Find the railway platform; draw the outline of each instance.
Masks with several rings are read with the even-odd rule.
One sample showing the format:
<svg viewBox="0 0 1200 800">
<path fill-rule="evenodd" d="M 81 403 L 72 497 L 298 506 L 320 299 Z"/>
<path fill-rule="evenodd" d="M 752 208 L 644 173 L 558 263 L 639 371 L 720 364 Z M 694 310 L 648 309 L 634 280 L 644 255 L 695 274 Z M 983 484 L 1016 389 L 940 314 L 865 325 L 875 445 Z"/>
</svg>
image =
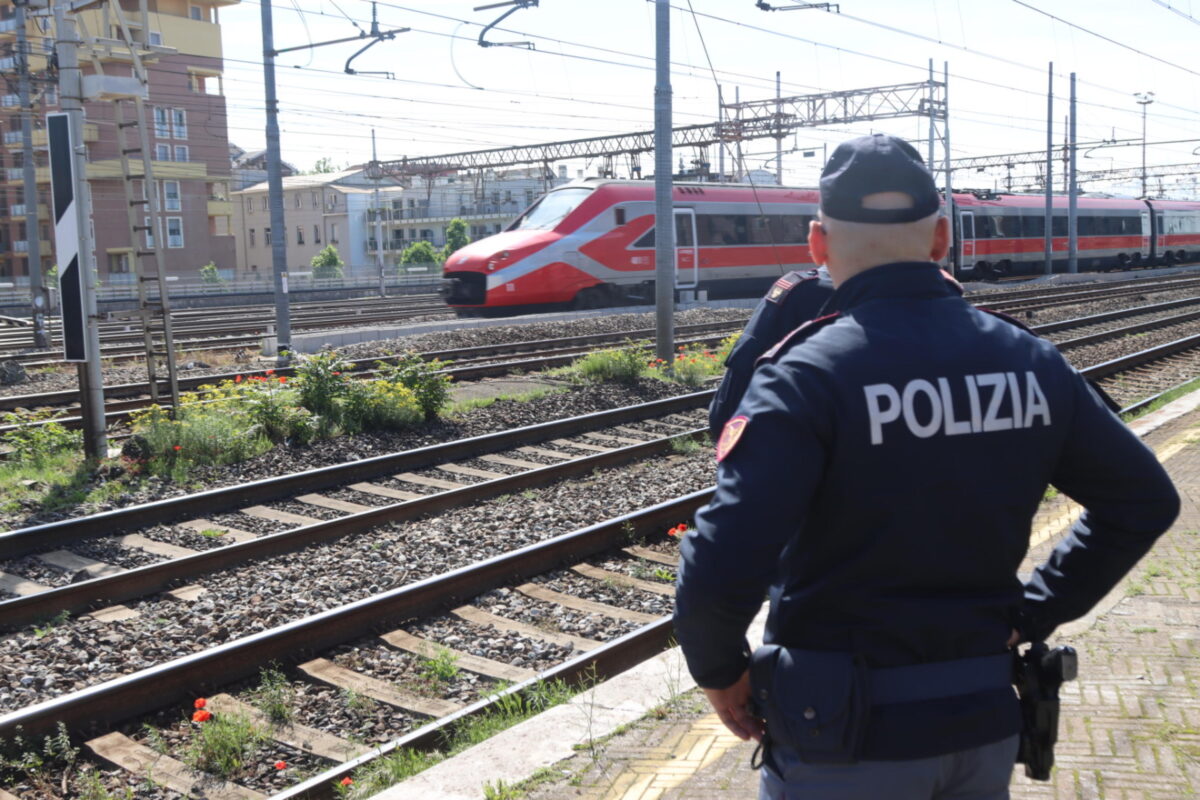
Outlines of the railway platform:
<svg viewBox="0 0 1200 800">
<path fill-rule="evenodd" d="M 1174 800 L 1200 796 L 1200 553 L 1200 393 L 1192 393 L 1131 424 L 1160 457 L 1179 487 L 1183 503 L 1180 518 L 1146 558 L 1086 617 L 1058 630 L 1053 642 L 1074 645 L 1080 656 L 1080 679 L 1064 686 L 1056 770 L 1050 782 L 1033 782 L 1015 768 L 1011 796 L 1017 800 L 1076 798 L 1080 800 Z M 690 681 L 676 651 L 671 651 L 575 698 L 376 796 L 388 800 L 462 800 L 487 797 L 544 800 L 730 800 L 757 797 L 758 774 L 748 767 L 754 747 L 727 733 Z M 1065 534 L 1079 507 L 1060 495 L 1045 501 L 1035 521 L 1030 552 L 1021 570 L 1026 574 Z"/>
</svg>

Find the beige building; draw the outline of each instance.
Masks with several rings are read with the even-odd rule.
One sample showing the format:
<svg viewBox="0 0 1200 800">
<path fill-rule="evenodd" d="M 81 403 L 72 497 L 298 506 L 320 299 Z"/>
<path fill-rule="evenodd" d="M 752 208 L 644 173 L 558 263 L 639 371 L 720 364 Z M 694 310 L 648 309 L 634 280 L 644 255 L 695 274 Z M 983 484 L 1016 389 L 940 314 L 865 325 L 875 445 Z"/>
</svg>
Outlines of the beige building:
<svg viewBox="0 0 1200 800">
<path fill-rule="evenodd" d="M 295 272 L 307 272 L 314 256 L 328 245 L 336 247 L 346 265 L 346 274 L 368 274 L 375 269 L 374 255 L 367 257 L 368 238 L 374 234 L 366 228 L 367 213 L 374 200 L 374 186 L 361 168 L 335 173 L 294 176 L 283 178 L 285 231 L 288 269 Z M 233 193 L 234 207 L 233 227 L 237 243 L 238 273 L 240 277 L 269 279 L 272 274 L 272 245 L 278 233 L 272 229 L 269 205 L 268 185 L 264 182 Z M 390 204 L 399 199 L 403 189 L 392 182 L 380 190 L 381 205 Z"/>
</svg>

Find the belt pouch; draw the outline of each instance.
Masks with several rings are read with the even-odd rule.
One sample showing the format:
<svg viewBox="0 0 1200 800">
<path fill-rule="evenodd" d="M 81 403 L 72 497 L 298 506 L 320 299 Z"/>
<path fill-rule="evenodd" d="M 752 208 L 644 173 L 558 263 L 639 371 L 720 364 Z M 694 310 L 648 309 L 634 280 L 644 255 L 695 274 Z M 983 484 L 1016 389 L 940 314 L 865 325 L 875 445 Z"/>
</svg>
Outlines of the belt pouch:
<svg viewBox="0 0 1200 800">
<path fill-rule="evenodd" d="M 806 763 L 854 763 L 860 755 L 869 717 L 868 672 L 860 658 L 851 653 L 817 651 L 765 645 L 756 650 L 751 659 L 751 682 L 754 701 L 758 711 L 766 721 L 767 733 L 772 743 L 782 745 L 794 751 Z"/>
</svg>

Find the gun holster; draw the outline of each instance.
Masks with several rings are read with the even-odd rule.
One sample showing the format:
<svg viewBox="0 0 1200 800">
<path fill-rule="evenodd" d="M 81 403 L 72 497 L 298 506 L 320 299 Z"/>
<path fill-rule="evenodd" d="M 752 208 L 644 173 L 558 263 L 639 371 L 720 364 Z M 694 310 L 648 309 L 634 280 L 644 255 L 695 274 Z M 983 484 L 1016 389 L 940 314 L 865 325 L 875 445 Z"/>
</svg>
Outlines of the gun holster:
<svg viewBox="0 0 1200 800">
<path fill-rule="evenodd" d="M 1043 642 L 1034 642 L 1024 654 L 1013 650 L 1013 681 L 1018 691 L 1022 717 L 1022 726 L 1016 763 L 1024 763 L 1026 775 L 1034 780 L 1049 781 L 1054 759 L 1054 746 L 1057 739 L 1059 712 L 1059 689 L 1063 682 L 1076 679 L 1078 669 L 1077 651 L 1067 645 L 1051 649 Z"/>
</svg>

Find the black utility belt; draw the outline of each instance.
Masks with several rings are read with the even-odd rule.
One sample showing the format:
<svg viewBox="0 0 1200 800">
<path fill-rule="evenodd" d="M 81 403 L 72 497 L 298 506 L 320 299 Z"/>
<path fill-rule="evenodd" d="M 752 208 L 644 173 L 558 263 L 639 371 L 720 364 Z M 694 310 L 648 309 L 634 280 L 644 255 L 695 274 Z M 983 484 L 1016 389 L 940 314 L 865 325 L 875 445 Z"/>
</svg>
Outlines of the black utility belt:
<svg viewBox="0 0 1200 800">
<path fill-rule="evenodd" d="M 939 699 L 1010 687 L 1012 679 L 1012 653 L 871 670 L 857 654 L 788 648 L 777 645 L 763 645 L 753 653 L 750 670 L 753 698 L 759 715 L 765 719 L 770 741 L 793 749 L 803 761 L 813 763 L 854 763 L 861 753 L 872 706 Z"/>
</svg>

